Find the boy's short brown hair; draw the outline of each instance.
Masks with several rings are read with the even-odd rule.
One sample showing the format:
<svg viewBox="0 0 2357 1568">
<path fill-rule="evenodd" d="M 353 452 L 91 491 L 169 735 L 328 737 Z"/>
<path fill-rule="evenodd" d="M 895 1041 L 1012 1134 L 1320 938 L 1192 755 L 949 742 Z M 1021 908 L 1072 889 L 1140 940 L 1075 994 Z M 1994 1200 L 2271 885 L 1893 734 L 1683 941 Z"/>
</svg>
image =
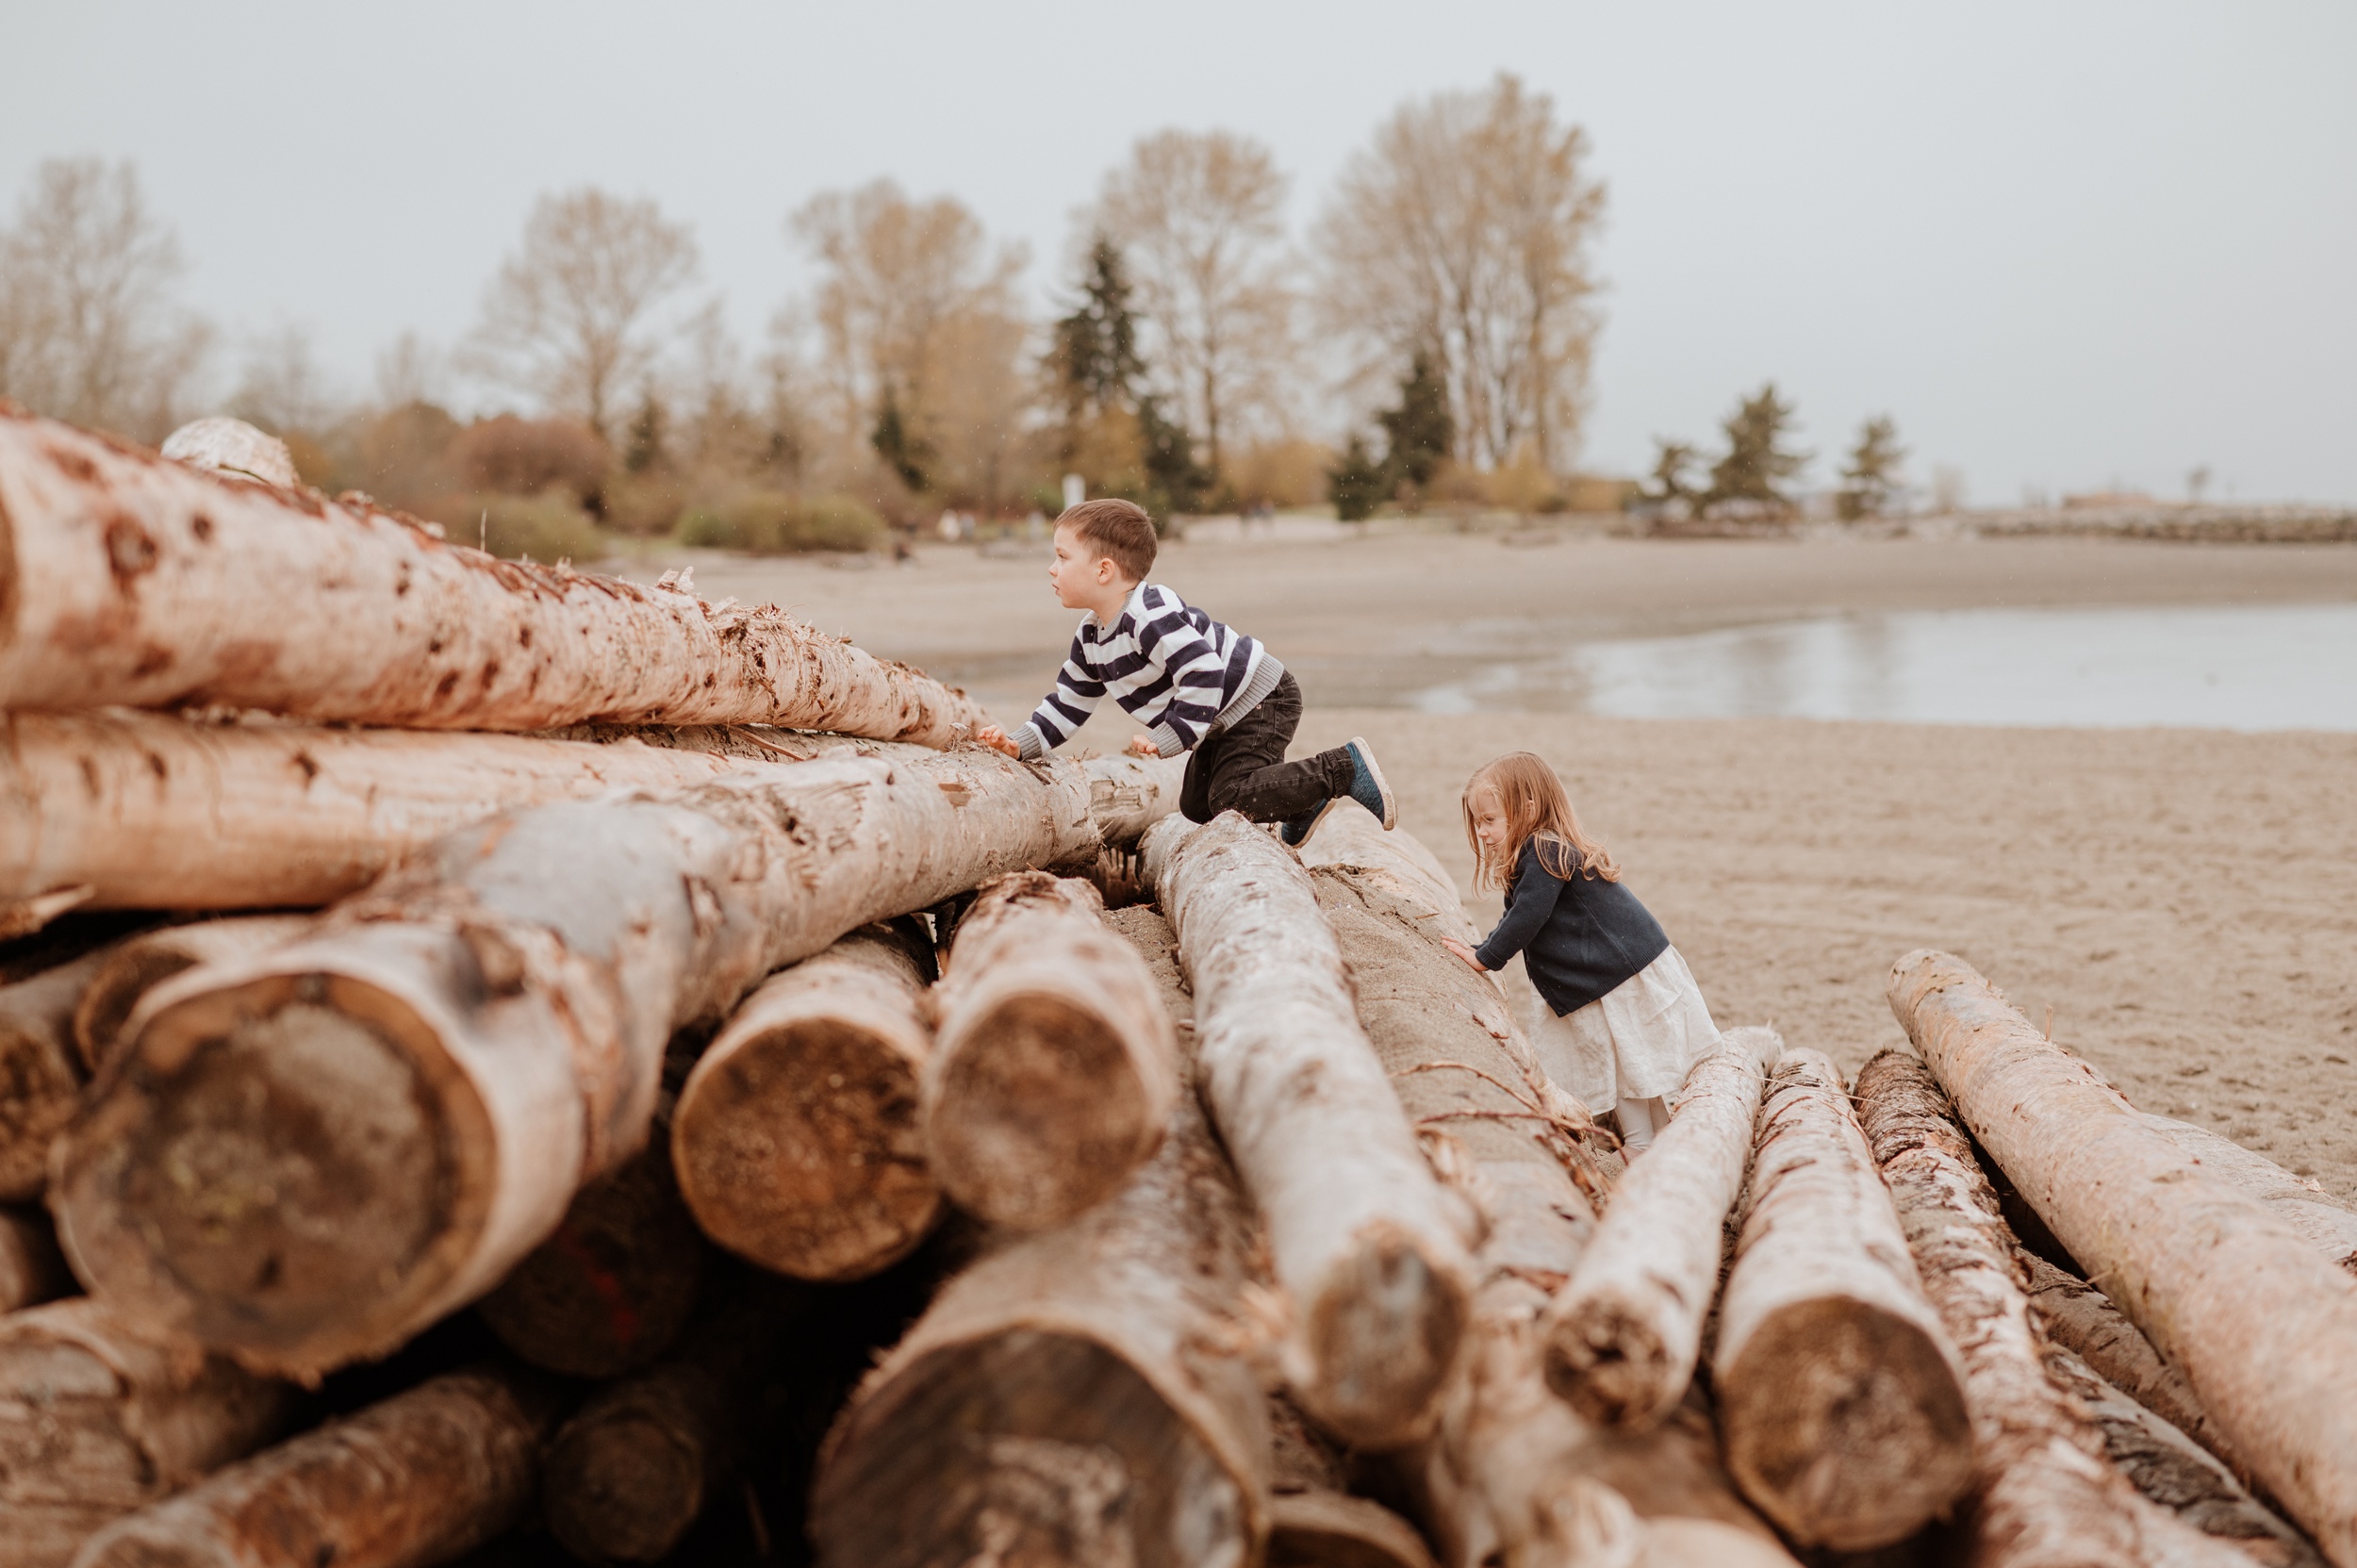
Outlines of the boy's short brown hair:
<svg viewBox="0 0 2357 1568">
<path fill-rule="evenodd" d="M 1158 539 L 1151 519 L 1141 507 L 1127 500 L 1107 498 L 1084 502 L 1063 512 L 1056 520 L 1057 529 L 1072 528 L 1076 537 L 1096 551 L 1102 558 L 1111 559 L 1129 581 L 1144 583 L 1158 554 Z"/>
</svg>

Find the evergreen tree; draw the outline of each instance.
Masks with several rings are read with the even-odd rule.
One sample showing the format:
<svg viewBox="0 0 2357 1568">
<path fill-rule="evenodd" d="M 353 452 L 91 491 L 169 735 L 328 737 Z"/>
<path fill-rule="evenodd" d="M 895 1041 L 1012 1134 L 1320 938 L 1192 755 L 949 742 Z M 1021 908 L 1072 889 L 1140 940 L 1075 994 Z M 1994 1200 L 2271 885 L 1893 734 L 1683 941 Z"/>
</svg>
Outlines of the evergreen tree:
<svg viewBox="0 0 2357 1568">
<path fill-rule="evenodd" d="M 1196 511 L 1215 476 L 1195 459 L 1193 440 L 1183 424 L 1163 415 L 1159 399 L 1149 395 L 1137 399 L 1137 417 L 1150 494 L 1139 499 L 1161 527 L 1170 514 Z"/>
<path fill-rule="evenodd" d="M 1135 400 L 1134 387 L 1146 369 L 1138 350 L 1136 322 L 1129 302 L 1131 292 L 1119 248 L 1100 233 L 1092 243 L 1080 298 L 1072 312 L 1055 322 L 1051 360 L 1064 398 L 1068 424 L 1076 424 L 1084 417 L 1129 405 Z"/>
<path fill-rule="evenodd" d="M 629 423 L 623 466 L 628 472 L 638 474 L 666 466 L 665 433 L 667 421 L 665 411 L 652 388 L 644 388 L 639 406 Z"/>
<path fill-rule="evenodd" d="M 1376 415 L 1388 440 L 1383 468 L 1393 488 L 1404 482 L 1422 493 L 1452 451 L 1455 434 L 1445 382 L 1430 352 L 1421 349 L 1414 354 L 1409 372 L 1398 384 L 1399 403 L 1394 408 Z"/>
<path fill-rule="evenodd" d="M 1656 456 L 1651 476 L 1653 487 L 1641 492 L 1645 500 L 1663 504 L 1683 503 L 1689 508 L 1699 508 L 1705 493 L 1687 477 L 1699 456 L 1691 443 L 1656 437 Z"/>
<path fill-rule="evenodd" d="M 1804 468 L 1810 454 L 1787 448 L 1784 442 L 1793 428 L 1795 406 L 1780 398 L 1772 381 L 1757 393 L 1739 402 L 1737 411 L 1722 423 L 1729 448 L 1712 468 L 1706 503 L 1727 501 L 1753 502 L 1788 512 L 1793 503 L 1784 485 Z"/>
<path fill-rule="evenodd" d="M 930 446 L 907 428 L 895 393 L 888 390 L 876 424 L 870 436 L 870 444 L 912 491 L 922 492 L 927 488 L 927 464 L 932 455 Z"/>
<path fill-rule="evenodd" d="M 1339 520 L 1345 521 L 1360 521 L 1370 518 L 1388 496 L 1391 487 L 1390 464 L 1376 462 L 1363 437 L 1354 431 L 1339 462 L 1327 470 L 1328 498 L 1335 506 Z"/>
<path fill-rule="evenodd" d="M 1836 496 L 1838 514 L 1845 521 L 1884 515 L 1900 490 L 1899 470 L 1907 454 L 1898 441 L 1895 421 L 1887 414 L 1866 420 L 1840 476 L 1845 483 Z"/>
</svg>

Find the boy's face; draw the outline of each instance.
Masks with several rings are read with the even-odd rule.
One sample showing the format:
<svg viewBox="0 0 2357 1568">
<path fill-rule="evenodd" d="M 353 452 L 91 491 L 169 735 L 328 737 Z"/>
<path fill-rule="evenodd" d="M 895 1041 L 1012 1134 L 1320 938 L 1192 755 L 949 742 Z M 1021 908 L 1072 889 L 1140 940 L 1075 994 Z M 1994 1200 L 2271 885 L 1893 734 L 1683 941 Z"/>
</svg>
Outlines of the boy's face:
<svg viewBox="0 0 2357 1568">
<path fill-rule="evenodd" d="M 1050 567 L 1050 581 L 1061 603 L 1066 608 L 1094 610 L 1125 597 L 1133 586 L 1112 559 L 1101 555 L 1071 527 L 1060 527 L 1056 530 L 1054 557 Z"/>
</svg>

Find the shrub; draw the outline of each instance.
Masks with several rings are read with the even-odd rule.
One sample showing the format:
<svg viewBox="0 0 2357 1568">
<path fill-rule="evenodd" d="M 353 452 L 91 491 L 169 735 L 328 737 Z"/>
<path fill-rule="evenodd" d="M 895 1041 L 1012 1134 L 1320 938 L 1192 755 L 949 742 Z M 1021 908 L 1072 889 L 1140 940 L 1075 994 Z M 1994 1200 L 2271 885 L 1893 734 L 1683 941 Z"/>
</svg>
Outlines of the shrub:
<svg viewBox="0 0 2357 1568">
<path fill-rule="evenodd" d="M 685 481 L 664 474 L 623 474 L 608 482 L 603 491 L 604 521 L 609 528 L 632 536 L 653 537 L 672 534 L 687 507 L 691 491 Z"/>
<path fill-rule="evenodd" d="M 450 446 L 449 458 L 468 488 L 536 496 L 556 487 L 585 503 L 597 494 L 611 463 L 603 439 L 584 424 L 563 420 L 527 421 L 513 415 L 503 415 L 470 425 L 456 434 Z"/>
<path fill-rule="evenodd" d="M 446 533 L 453 542 L 470 545 L 480 542 L 491 554 L 507 559 L 525 557 L 545 565 L 567 559 L 580 565 L 596 562 L 608 553 L 606 540 L 585 511 L 562 491 L 552 490 L 538 496 L 493 494 L 470 497 L 463 519 L 445 521 Z"/>
<path fill-rule="evenodd" d="M 826 551 L 848 552 L 881 550 L 888 543 L 888 531 L 877 512 L 858 501 L 839 494 L 803 499 L 770 490 L 744 491 L 717 503 L 690 509 L 680 521 L 674 536 L 684 545 L 773 554 Z"/>
</svg>

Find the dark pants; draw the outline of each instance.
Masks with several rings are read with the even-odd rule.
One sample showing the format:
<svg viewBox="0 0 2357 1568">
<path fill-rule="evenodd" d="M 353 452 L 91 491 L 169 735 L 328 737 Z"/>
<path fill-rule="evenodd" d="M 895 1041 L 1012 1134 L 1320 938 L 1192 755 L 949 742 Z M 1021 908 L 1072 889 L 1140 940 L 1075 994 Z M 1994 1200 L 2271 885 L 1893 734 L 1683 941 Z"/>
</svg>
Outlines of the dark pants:
<svg viewBox="0 0 2357 1568">
<path fill-rule="evenodd" d="M 1178 809 L 1190 820 L 1203 823 L 1230 809 L 1256 822 L 1284 821 L 1300 817 L 1326 801 L 1349 793 L 1353 770 L 1347 749 L 1337 749 L 1288 763 L 1283 760 L 1300 718 L 1302 704 L 1298 685 L 1288 670 L 1274 689 L 1228 730 L 1206 738 L 1190 755 Z"/>
</svg>

